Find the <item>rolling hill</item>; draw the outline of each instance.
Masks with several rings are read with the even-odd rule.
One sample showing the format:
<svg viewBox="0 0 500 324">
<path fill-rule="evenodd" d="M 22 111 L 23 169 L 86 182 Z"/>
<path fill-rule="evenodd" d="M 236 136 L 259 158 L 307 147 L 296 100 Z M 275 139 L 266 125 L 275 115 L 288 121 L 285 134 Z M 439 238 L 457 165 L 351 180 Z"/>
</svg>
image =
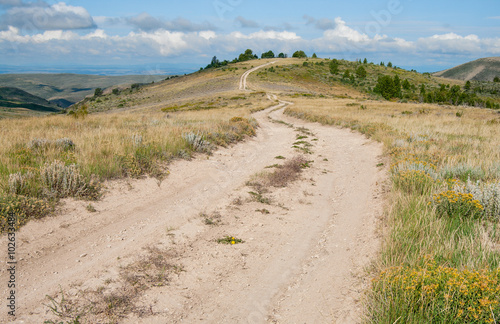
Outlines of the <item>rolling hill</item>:
<svg viewBox="0 0 500 324">
<path fill-rule="evenodd" d="M 0 87 L 0 108 L 2 112 L 2 116 L 30 115 L 44 113 L 58 112 L 62 109 L 55 104 L 37 96 L 31 94 L 23 90 L 13 87 Z"/>
<path fill-rule="evenodd" d="M 434 73 L 435 76 L 466 81 L 470 80 L 479 81 L 492 81 L 496 77 L 500 77 L 500 57 L 490 57 L 488 58 L 483 58 L 470 62 L 457 66 L 453 68 L 438 72 Z"/>
<path fill-rule="evenodd" d="M 159 75 L 137 75 L 115 76 L 86 75 L 76 74 L 0 74 L 0 86 L 13 87 L 24 90 L 29 93 L 55 103 L 63 107 L 67 107 L 74 103 L 79 101 L 92 94 L 96 88 L 107 88 L 113 86 L 125 87 L 135 83 L 149 83 L 165 79 L 165 76 Z"/>
</svg>

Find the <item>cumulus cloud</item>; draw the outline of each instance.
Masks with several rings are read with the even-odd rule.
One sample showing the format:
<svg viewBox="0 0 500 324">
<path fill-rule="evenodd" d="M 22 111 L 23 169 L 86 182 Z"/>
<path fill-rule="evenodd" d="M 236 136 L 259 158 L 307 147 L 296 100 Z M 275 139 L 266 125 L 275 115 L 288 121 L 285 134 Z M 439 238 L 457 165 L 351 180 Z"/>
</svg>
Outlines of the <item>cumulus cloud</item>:
<svg viewBox="0 0 500 324">
<path fill-rule="evenodd" d="M 200 24 L 196 24 L 186 19 L 180 17 L 170 21 L 159 18 L 153 17 L 148 13 L 144 12 L 136 16 L 125 18 L 126 23 L 130 24 L 135 28 L 141 31 L 155 31 L 161 29 L 172 31 L 178 31 L 187 32 L 207 30 L 216 30 L 216 28 L 211 24 L 207 22 L 204 22 Z"/>
<path fill-rule="evenodd" d="M 248 20 L 241 16 L 237 16 L 239 17 L 235 18 L 235 21 L 239 23 L 242 28 L 258 28 L 259 26 L 260 25 L 256 22 L 251 20 Z"/>
<path fill-rule="evenodd" d="M 484 44 L 477 35 L 460 36 L 454 33 L 448 33 L 446 34 L 438 35 L 434 35 L 431 37 L 423 38 L 419 38 L 417 42 L 418 46 L 421 51 L 426 51 L 436 53 L 476 53 L 481 51 Z"/>
<path fill-rule="evenodd" d="M 335 26 L 333 29 L 329 29 L 324 32 L 324 37 L 327 39 L 331 39 L 333 40 L 341 38 L 354 42 L 366 42 L 370 40 L 369 36 L 363 33 L 361 33 L 350 27 L 338 16 L 335 20 Z"/>
<path fill-rule="evenodd" d="M 50 5 L 45 2 L 41 1 L 30 3 L 24 3 L 20 1 L 7 1 L 3 0 L 2 4 L 9 6 L 6 13 L 0 17 L 0 29 L 7 30 L 10 26 L 26 30 L 49 30 L 72 29 L 76 29 L 95 28 L 96 26 L 91 16 L 85 8 L 77 6 L 72 6 L 62 2 Z"/>
</svg>

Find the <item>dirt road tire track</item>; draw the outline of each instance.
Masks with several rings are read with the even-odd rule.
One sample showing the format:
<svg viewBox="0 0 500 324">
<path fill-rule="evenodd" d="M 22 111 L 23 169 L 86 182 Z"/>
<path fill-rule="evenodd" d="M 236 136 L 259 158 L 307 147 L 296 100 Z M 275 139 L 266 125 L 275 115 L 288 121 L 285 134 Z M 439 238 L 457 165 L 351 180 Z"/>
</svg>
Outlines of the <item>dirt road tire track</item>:
<svg viewBox="0 0 500 324">
<path fill-rule="evenodd" d="M 173 278 L 169 286 L 152 288 L 136 302 L 141 305 L 149 305 L 154 313 L 137 318 L 134 313 L 123 319 L 122 323 L 328 323 L 359 323 L 362 293 L 368 284 L 363 271 L 377 251 L 378 241 L 375 233 L 377 217 L 381 212 L 380 192 L 385 173 L 375 166 L 380 160 L 382 146 L 348 130 L 322 126 L 289 118 L 282 114 L 286 101 L 278 106 L 256 113 L 255 117 L 261 126 L 256 137 L 234 147 L 218 150 L 209 160 L 202 156 L 194 161 L 176 161 L 170 168 L 171 174 L 159 188 L 153 180 L 132 181 L 132 188 L 124 181 L 114 183 L 111 190 L 102 201 L 95 204 L 98 214 L 89 213 L 82 202 L 68 201 L 59 216 L 29 223 L 18 234 L 18 252 L 22 259 L 19 265 L 18 317 L 15 323 L 36 323 L 48 317 L 45 296 L 56 294 L 61 288 L 70 297 L 83 289 L 96 288 L 108 279 L 116 277 L 120 268 L 141 254 L 143 248 L 151 245 L 174 249 L 180 257 L 174 261 L 183 265 L 185 271 Z M 267 116 L 310 129 L 317 139 L 308 158 L 314 161 L 311 168 L 305 170 L 302 179 L 284 188 L 275 189 L 269 194 L 274 204 L 267 206 L 252 201 L 235 206 L 234 199 L 248 199 L 249 188 L 244 185 L 255 174 L 277 162 L 276 156 L 292 157 L 298 153 L 291 146 L 296 140 L 297 130 L 271 121 Z M 214 227 L 204 225 L 198 214 L 218 210 L 222 215 L 222 226 Z M 244 244 L 229 246 L 217 244 L 214 240 L 226 234 L 237 235 L 245 240 Z M 246 72 L 239 84 L 246 88 L 246 77 L 259 66 Z M 3 265 L 0 280 L 7 283 L 7 274 Z M 256 212 L 259 208 L 269 209 L 269 216 Z M 8 322 L 5 311 L 0 314 L 0 322 Z M 6 246 L 6 237 L 1 237 L 0 246 Z"/>
</svg>

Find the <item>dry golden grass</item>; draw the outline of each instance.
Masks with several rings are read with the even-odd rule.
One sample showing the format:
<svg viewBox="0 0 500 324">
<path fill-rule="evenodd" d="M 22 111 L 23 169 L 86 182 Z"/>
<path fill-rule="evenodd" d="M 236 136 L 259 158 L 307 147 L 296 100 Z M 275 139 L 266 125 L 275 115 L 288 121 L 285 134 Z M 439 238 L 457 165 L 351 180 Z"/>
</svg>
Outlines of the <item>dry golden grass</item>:
<svg viewBox="0 0 500 324">
<path fill-rule="evenodd" d="M 497 111 L 473 108 L 440 106 L 436 105 L 411 103 L 406 104 L 382 101 L 339 99 L 318 99 L 294 98 L 295 105 L 288 109 L 290 113 L 305 117 L 309 116 L 320 122 L 354 128 L 368 133 L 384 143 L 387 150 L 392 150 L 399 141 L 407 141 L 416 136 L 426 137 L 428 141 L 422 141 L 421 149 L 427 155 L 431 155 L 440 164 L 454 164 L 463 163 L 478 166 L 489 172 L 499 168 L 500 154 L 500 115 Z M 366 125 L 373 125 L 372 129 L 367 129 Z M 380 130 L 375 126 L 384 125 Z M 457 117 L 457 112 L 464 115 Z"/>
</svg>

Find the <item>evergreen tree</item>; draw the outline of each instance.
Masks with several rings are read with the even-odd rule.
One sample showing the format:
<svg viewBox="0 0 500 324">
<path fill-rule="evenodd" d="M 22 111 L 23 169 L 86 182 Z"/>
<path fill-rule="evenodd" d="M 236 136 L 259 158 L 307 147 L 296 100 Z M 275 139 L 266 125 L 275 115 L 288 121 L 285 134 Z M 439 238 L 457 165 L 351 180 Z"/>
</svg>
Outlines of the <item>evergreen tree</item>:
<svg viewBox="0 0 500 324">
<path fill-rule="evenodd" d="M 401 93 L 401 83 L 400 79 L 398 75 L 395 75 L 393 79 L 393 92 L 392 96 L 394 97 L 401 98 L 402 94 Z"/>
<path fill-rule="evenodd" d="M 335 75 L 336 74 L 339 72 L 339 64 L 338 60 L 334 59 L 333 58 L 330 62 L 329 67 L 330 69 L 330 73 Z"/>
<path fill-rule="evenodd" d="M 366 78 L 367 74 L 367 72 L 365 68 L 362 65 L 360 66 L 356 69 L 356 74 L 358 78 Z"/>
<path fill-rule="evenodd" d="M 464 88 L 467 92 L 468 91 L 471 89 L 471 82 L 468 80 L 465 85 Z"/>
<path fill-rule="evenodd" d="M 408 90 L 410 90 L 411 86 L 410 82 L 406 79 L 402 82 L 402 85 L 403 89 Z"/>
</svg>

